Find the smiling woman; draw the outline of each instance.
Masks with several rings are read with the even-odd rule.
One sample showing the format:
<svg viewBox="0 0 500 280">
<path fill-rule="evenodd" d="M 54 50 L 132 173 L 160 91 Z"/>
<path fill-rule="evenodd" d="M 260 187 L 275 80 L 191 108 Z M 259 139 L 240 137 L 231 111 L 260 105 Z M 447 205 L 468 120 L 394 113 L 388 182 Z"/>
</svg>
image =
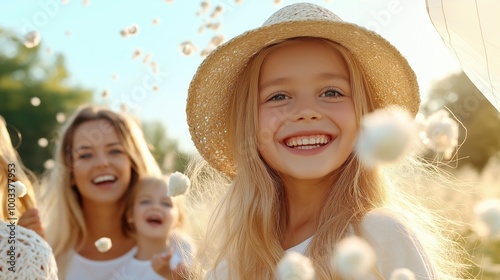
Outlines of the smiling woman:
<svg viewBox="0 0 500 280">
<path fill-rule="evenodd" d="M 146 144 L 141 131 L 135 121 L 126 116 L 107 109 L 93 106 L 82 106 L 63 127 L 55 152 L 56 167 L 52 169 L 44 181 L 46 192 L 42 203 L 47 209 L 47 238 L 53 248 L 59 268 L 61 279 L 111 279 L 118 268 L 132 258 L 136 251 L 134 239 L 124 231 L 126 221 L 122 220 L 125 204 L 125 196 L 139 178 L 148 174 L 159 175 L 160 171 Z M 93 243 L 101 237 L 109 237 L 115 245 L 109 250 L 101 254 Z"/>
</svg>

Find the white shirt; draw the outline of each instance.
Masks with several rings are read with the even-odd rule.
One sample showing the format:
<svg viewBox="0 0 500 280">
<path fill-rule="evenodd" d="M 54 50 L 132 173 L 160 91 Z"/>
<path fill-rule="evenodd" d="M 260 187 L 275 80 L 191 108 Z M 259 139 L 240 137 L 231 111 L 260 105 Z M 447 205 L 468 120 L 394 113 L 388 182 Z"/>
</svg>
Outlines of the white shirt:
<svg viewBox="0 0 500 280">
<path fill-rule="evenodd" d="M 415 279 L 419 280 L 436 279 L 435 273 L 432 267 L 424 253 L 420 243 L 409 233 L 405 227 L 388 213 L 383 210 L 375 210 L 368 213 L 364 218 L 361 225 L 362 233 L 363 237 L 371 244 L 376 254 L 377 261 L 376 265 L 378 270 L 385 279 L 389 279 L 393 271 L 398 268 L 406 268 L 412 271 L 415 275 Z M 305 255 L 312 237 L 309 238 L 297 245 L 286 250 L 286 252 L 296 252 Z M 228 279 L 227 274 L 227 264 L 224 260 L 218 266 L 215 272 L 217 279 Z M 214 279 L 213 270 L 207 274 L 206 279 Z M 375 276 L 370 274 L 362 280 L 373 279 L 377 279 Z"/>
<path fill-rule="evenodd" d="M 116 272 L 110 280 L 166 280 L 154 271 L 151 265 L 151 260 L 139 260 L 134 258 Z"/>
<path fill-rule="evenodd" d="M 117 258 L 109 260 L 101 261 L 91 260 L 83 257 L 75 252 L 70 260 L 66 276 L 66 280 L 90 280 L 88 279 L 97 280 L 124 279 L 122 278 L 116 278 L 120 272 L 120 269 L 126 264 L 133 260 L 138 248 L 134 246 L 129 252 Z"/>
</svg>

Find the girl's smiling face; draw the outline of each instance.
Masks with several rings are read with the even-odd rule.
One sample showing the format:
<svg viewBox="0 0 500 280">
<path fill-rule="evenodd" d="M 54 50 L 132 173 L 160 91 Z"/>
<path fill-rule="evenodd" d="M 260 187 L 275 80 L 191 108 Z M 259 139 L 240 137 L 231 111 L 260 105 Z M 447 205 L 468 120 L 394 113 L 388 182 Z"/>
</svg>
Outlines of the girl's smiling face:
<svg viewBox="0 0 500 280">
<path fill-rule="evenodd" d="M 332 47 L 323 42 L 299 40 L 277 47 L 269 53 L 262 65 L 259 80 L 259 115 L 257 136 L 260 153 L 265 161 L 282 175 L 290 179 L 310 180 L 324 178 L 342 165 L 353 151 L 356 139 L 358 126 L 353 102 L 348 68 L 340 53 Z"/>
<path fill-rule="evenodd" d="M 167 185 L 156 182 L 151 184 L 141 184 L 135 187 L 140 188 L 137 191 L 133 204 L 133 209 L 131 217 L 129 216 L 128 221 L 134 224 L 136 230 L 141 236 L 156 239 L 166 240 L 166 239 L 176 225 L 179 218 L 178 210 L 175 206 L 171 197 L 167 196 Z"/>
<path fill-rule="evenodd" d="M 73 136 L 72 145 L 72 182 L 77 188 L 81 195 L 82 201 L 84 205 L 90 203 L 116 203 L 123 197 L 130 183 L 132 163 L 112 125 L 107 120 L 91 120 L 83 123 L 77 127 Z"/>
</svg>

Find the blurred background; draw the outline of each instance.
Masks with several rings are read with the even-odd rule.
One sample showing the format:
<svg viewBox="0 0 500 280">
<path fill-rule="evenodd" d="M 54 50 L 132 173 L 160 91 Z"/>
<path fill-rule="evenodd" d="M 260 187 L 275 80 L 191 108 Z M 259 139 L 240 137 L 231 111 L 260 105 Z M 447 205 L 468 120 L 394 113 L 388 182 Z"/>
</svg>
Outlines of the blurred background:
<svg viewBox="0 0 500 280">
<path fill-rule="evenodd" d="M 54 166 L 51 155 L 58 129 L 78 106 L 85 103 L 106 105 L 117 111 L 125 111 L 135 116 L 142 126 L 153 153 L 164 172 L 183 171 L 188 159 L 196 153 L 186 122 L 185 107 L 189 83 L 198 66 L 209 52 L 222 43 L 246 30 L 258 27 L 274 12 L 285 5 L 301 1 L 258 0 L 228 0 L 192 1 L 182 0 L 122 1 L 62 0 L 16 1 L 0 0 L 0 115 L 5 118 L 12 140 L 27 167 L 39 175 Z M 458 220 L 475 224 L 474 206 L 484 198 L 500 198 L 500 114 L 473 85 L 447 50 L 428 17 L 425 1 L 407 0 L 317 0 L 312 2 L 330 9 L 344 19 L 377 32 L 394 44 L 408 60 L 417 75 L 422 97 L 421 116 L 422 120 L 445 108 L 453 119 L 459 122 L 458 146 L 453 149 L 452 156 L 448 158 L 428 146 L 422 153 L 429 161 L 446 159 L 441 167 L 465 182 L 457 189 L 436 191 L 435 195 L 445 200 Z M 480 279 L 500 279 L 500 244 L 497 239 L 482 239 L 472 226 L 463 229 L 464 244 L 475 257 L 473 273 Z"/>
</svg>

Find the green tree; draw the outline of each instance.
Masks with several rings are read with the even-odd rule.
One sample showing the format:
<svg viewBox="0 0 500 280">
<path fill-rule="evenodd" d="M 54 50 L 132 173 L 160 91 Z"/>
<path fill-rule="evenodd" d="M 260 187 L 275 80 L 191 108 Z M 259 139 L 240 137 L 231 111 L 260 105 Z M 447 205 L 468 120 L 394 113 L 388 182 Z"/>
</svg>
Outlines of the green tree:
<svg viewBox="0 0 500 280">
<path fill-rule="evenodd" d="M 82 103 L 90 102 L 92 97 L 91 91 L 67 85 L 68 72 L 62 55 L 56 55 L 53 62 L 44 61 L 40 54 L 41 45 L 30 49 L 25 47 L 22 41 L 15 35 L 4 30 L 0 30 L 0 113 L 5 119 L 12 135 L 17 129 L 23 137 L 18 150 L 25 165 L 39 175 L 44 170 L 43 163 L 51 157 L 50 145 L 55 136 L 54 132 L 59 124 L 55 116 L 61 117 L 71 112 Z M 43 147 L 38 144 L 40 138 L 46 138 L 49 142 L 48 147 Z M 14 145 L 20 141 L 13 137 Z"/>
<path fill-rule="evenodd" d="M 177 140 L 172 139 L 168 137 L 166 128 L 164 126 L 161 122 L 149 122 L 142 125 L 143 132 L 150 149 L 157 162 L 159 163 L 161 169 L 164 174 L 175 172 L 175 171 L 184 172 L 189 159 L 189 154 L 181 151 L 179 149 Z"/>
<path fill-rule="evenodd" d="M 445 78 L 434 85 L 428 100 L 424 105 L 424 110 L 430 114 L 446 106 L 465 127 L 460 129 L 459 143 L 462 143 L 467 136 L 467 138 L 458 151 L 459 165 L 470 164 L 481 172 L 490 157 L 496 155 L 500 150 L 500 114 L 490 102 L 480 92 L 463 72 Z"/>
</svg>

